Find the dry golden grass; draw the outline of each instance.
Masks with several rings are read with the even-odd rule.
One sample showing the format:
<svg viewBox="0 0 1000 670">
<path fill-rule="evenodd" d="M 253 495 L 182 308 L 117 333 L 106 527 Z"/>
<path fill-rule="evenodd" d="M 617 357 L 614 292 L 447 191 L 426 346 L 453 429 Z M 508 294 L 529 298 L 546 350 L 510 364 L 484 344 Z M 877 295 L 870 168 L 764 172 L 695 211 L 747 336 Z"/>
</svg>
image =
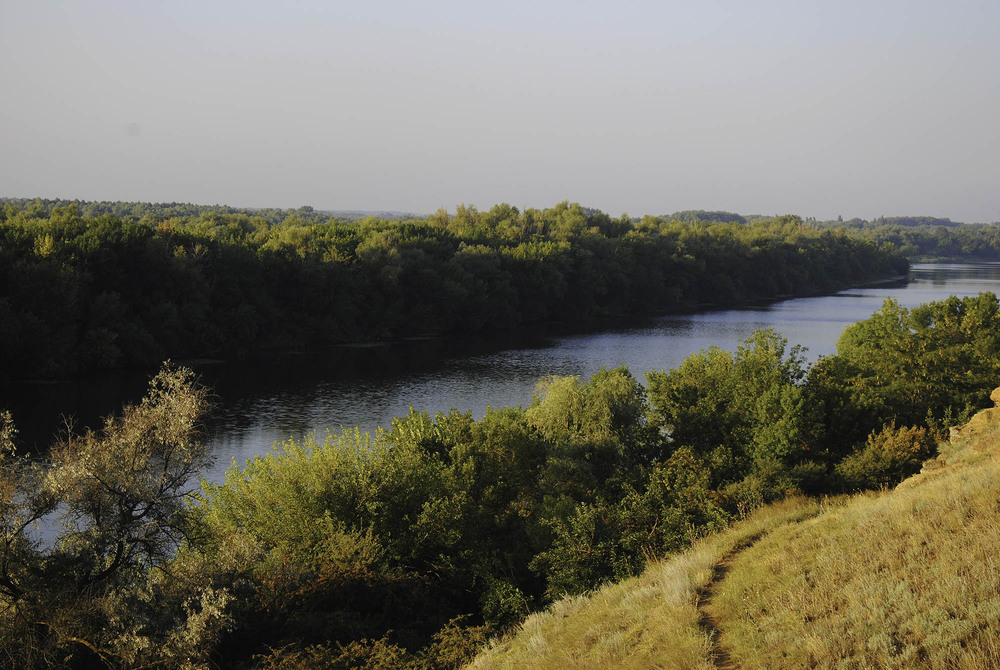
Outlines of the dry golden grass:
<svg viewBox="0 0 1000 670">
<path fill-rule="evenodd" d="M 946 467 L 941 465 L 892 492 L 858 497 L 844 507 L 798 525 L 780 528 L 735 558 L 726 579 L 719 584 L 714 603 L 721 625 L 720 645 L 744 668 L 1000 668 L 1000 458 L 980 441 L 976 444 L 959 444 L 945 450 Z"/>
<path fill-rule="evenodd" d="M 713 669 L 714 644 L 701 625 L 702 613 L 698 608 L 699 594 L 712 578 L 714 569 L 722 558 L 745 543 L 782 525 L 818 514 L 820 504 L 797 498 L 762 510 L 724 532 L 703 539 L 687 551 L 668 560 L 651 563 L 642 575 L 601 589 L 589 595 L 561 600 L 548 610 L 529 617 L 513 637 L 493 644 L 476 658 L 470 668 L 546 669 L 619 668 Z"/>
<path fill-rule="evenodd" d="M 528 619 L 516 635 L 483 651 L 471 668 L 537 668 L 922 668 L 975 669 L 1000 668 L 1000 409 L 985 411 L 953 434 L 938 458 L 925 464 L 925 471 L 891 491 L 824 502 L 819 516 L 819 503 L 795 500 L 764 509 L 723 533 L 705 538 L 684 554 L 650 565 L 642 575 L 583 597 L 567 599 Z M 708 591 L 716 566 L 725 559 L 727 569 Z M 704 626 L 709 616 L 718 636 L 715 641 Z M 709 606 L 698 600 L 710 594 Z"/>
</svg>

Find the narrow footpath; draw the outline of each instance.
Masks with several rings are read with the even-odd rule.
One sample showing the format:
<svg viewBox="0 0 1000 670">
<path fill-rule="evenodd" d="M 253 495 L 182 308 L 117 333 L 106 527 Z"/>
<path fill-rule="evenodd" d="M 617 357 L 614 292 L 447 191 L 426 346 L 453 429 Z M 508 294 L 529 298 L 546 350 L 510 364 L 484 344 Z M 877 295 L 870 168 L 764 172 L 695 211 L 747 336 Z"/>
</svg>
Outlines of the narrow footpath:
<svg viewBox="0 0 1000 670">
<path fill-rule="evenodd" d="M 722 581 L 728 572 L 736 556 L 754 544 L 767 533 L 761 532 L 744 539 L 724 554 L 718 563 L 714 566 L 711 578 L 698 592 L 698 609 L 700 613 L 700 625 L 712 642 L 713 648 L 711 659 L 717 669 L 724 670 L 739 670 L 740 665 L 730 657 L 728 653 L 719 643 L 720 629 L 719 622 L 715 615 L 713 600 Z"/>
</svg>

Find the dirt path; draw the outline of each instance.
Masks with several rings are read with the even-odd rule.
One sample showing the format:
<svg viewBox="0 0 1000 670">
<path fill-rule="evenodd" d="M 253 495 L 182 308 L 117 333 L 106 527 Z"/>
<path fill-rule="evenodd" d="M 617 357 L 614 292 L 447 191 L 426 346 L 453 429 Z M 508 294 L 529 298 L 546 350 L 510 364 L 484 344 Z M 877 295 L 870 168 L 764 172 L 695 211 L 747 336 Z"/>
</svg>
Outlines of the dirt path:
<svg viewBox="0 0 1000 670">
<path fill-rule="evenodd" d="M 715 566 L 709 582 L 698 592 L 698 607 L 701 617 L 699 623 L 712 642 L 713 650 L 711 658 L 717 668 L 721 670 L 739 670 L 740 667 L 719 644 L 720 629 L 713 605 L 713 600 L 719 586 L 731 567 L 732 561 L 738 554 L 751 546 L 766 534 L 762 532 L 744 539 L 723 555 L 719 562 Z"/>
</svg>

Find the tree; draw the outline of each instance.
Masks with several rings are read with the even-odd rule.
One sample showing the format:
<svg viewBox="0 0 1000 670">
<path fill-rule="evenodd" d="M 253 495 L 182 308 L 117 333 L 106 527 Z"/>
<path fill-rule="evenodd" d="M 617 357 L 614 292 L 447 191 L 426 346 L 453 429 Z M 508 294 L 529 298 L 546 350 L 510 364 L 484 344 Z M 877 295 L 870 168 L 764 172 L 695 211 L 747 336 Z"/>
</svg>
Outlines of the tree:
<svg viewBox="0 0 1000 670">
<path fill-rule="evenodd" d="M 787 348 L 787 340 L 770 329 L 759 330 L 739 345 L 735 354 L 714 347 L 690 356 L 674 371 L 648 373 L 652 422 L 668 437 L 674 449 L 685 446 L 707 459 L 716 486 L 737 481 L 754 471 L 788 468 L 803 460 L 818 431 L 818 421 L 805 399 L 802 384 L 805 375 L 804 358 L 800 347 Z"/>
<path fill-rule="evenodd" d="M 551 444 L 543 478 L 543 488 L 552 493 L 567 493 L 580 500 L 590 497 L 595 490 L 610 491 L 623 481 L 641 479 L 645 471 L 660 455 L 659 444 L 656 434 L 645 422 L 646 404 L 645 392 L 626 367 L 610 369 L 602 368 L 584 383 L 576 376 L 564 377 L 554 376 L 540 381 L 534 400 L 525 413 L 528 423 L 537 429 Z"/>
<path fill-rule="evenodd" d="M 189 576 L 161 573 L 179 545 L 194 536 L 187 504 L 194 475 L 210 460 L 205 448 L 196 438 L 196 427 L 206 408 L 206 391 L 198 386 L 191 371 L 166 364 L 151 382 L 148 394 L 139 405 L 126 408 L 120 417 L 108 417 L 101 433 L 67 434 L 44 459 L 16 457 L 13 444 L 14 430 L 9 413 L 0 420 L 0 640 L 1 654 L 21 667 L 109 666 L 146 664 L 195 667 L 208 651 L 206 641 L 223 626 L 227 595 L 204 584 L 174 588 Z"/>
<path fill-rule="evenodd" d="M 823 358 L 810 373 L 810 391 L 826 404 L 828 431 L 838 435 L 843 444 L 856 444 L 872 431 L 889 424 L 946 426 L 961 422 L 989 403 L 989 394 L 1000 374 L 1000 306 L 994 293 L 982 293 L 974 297 L 952 297 L 908 310 L 892 300 L 886 300 L 881 309 L 869 318 L 851 325 L 843 333 L 837 343 L 837 355 Z"/>
</svg>

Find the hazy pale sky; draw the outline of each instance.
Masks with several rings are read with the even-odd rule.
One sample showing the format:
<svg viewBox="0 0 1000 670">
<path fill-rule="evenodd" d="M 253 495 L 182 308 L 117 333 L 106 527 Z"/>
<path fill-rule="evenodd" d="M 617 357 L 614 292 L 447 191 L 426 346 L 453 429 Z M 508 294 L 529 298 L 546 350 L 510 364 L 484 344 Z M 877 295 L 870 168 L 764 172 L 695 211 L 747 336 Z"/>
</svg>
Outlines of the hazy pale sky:
<svg viewBox="0 0 1000 670">
<path fill-rule="evenodd" d="M 664 214 L 683 209 L 715 209 L 764 214 L 794 213 L 821 218 L 916 214 L 989 222 L 1000 220 L 1000 5 L 996 0 L 804 0 L 718 1 L 628 0 L 374 0 L 349 2 L 233 0 L 0 0 L 0 195 L 262 206 L 431 212 L 465 203 L 484 209 L 503 201 L 519 207 L 547 207 L 567 199 L 616 215 Z"/>
</svg>

